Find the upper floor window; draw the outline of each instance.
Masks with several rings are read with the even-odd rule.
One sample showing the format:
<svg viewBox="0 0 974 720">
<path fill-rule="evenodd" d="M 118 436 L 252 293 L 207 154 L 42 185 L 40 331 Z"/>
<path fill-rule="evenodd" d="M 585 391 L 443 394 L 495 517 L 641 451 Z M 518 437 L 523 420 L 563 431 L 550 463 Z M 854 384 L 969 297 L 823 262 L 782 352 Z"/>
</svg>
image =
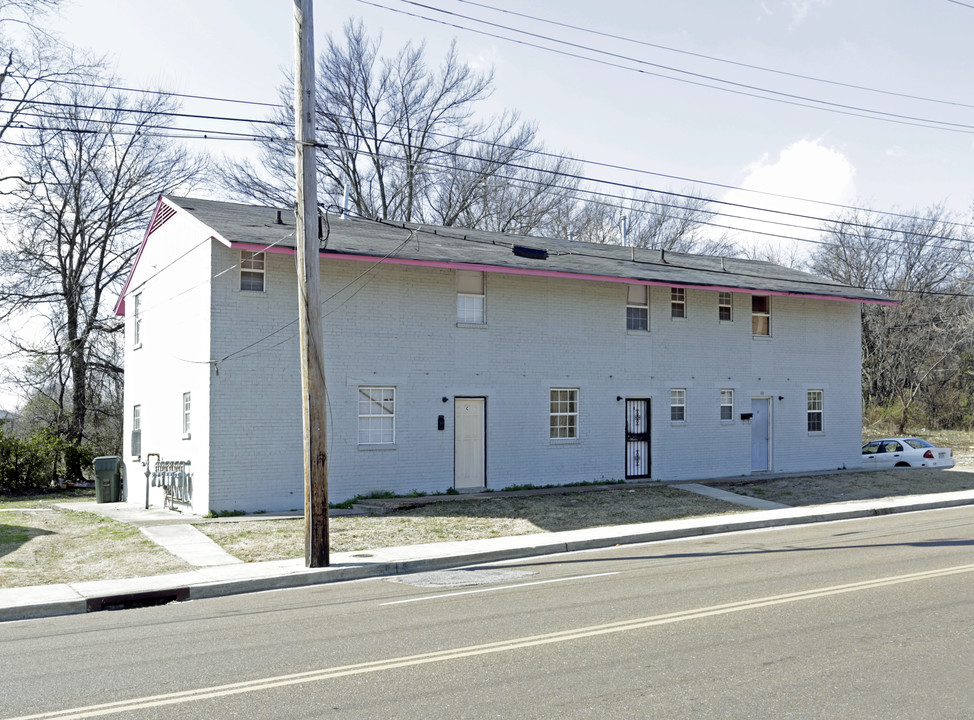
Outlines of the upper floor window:
<svg viewBox="0 0 974 720">
<path fill-rule="evenodd" d="M 458 270 L 456 274 L 457 278 L 457 322 L 464 324 L 485 324 L 485 277 L 483 271 Z"/>
<path fill-rule="evenodd" d="M 263 252 L 254 252 L 243 250 L 241 253 L 240 276 L 240 290 L 244 291 L 263 292 L 265 287 L 265 256 Z"/>
<path fill-rule="evenodd" d="M 733 319 L 733 297 L 732 293 L 722 291 L 718 293 L 718 313 L 719 321 L 724 322 L 731 322 Z"/>
<path fill-rule="evenodd" d="M 687 318 L 686 307 L 686 290 L 683 288 L 671 288 L 671 318 Z"/>
<path fill-rule="evenodd" d="M 734 393 L 733 389 L 722 389 L 720 392 L 720 421 L 728 421 L 733 420 Z"/>
<path fill-rule="evenodd" d="M 686 422 L 686 390 L 677 388 L 670 391 L 670 400 L 671 422 Z"/>
<path fill-rule="evenodd" d="M 141 326 L 142 322 L 141 311 L 141 293 L 138 293 L 133 296 L 133 345 L 136 349 L 141 346 Z"/>
<path fill-rule="evenodd" d="M 550 393 L 550 407 L 549 426 L 551 439 L 574 439 L 578 437 L 578 388 L 551 388 Z"/>
<path fill-rule="evenodd" d="M 358 408 L 358 445 L 379 444 L 395 444 L 395 387 L 364 387 L 359 387 Z"/>
<path fill-rule="evenodd" d="M 648 287 L 645 285 L 629 285 L 627 288 L 627 306 L 626 310 L 627 330 L 645 331 L 648 330 Z"/>
<path fill-rule="evenodd" d="M 770 336 L 770 321 L 771 315 L 770 300 L 770 296 L 764 296 L 756 295 L 752 297 L 752 335 Z"/>
<path fill-rule="evenodd" d="M 822 432 L 824 429 L 823 408 L 824 402 L 824 390 L 808 390 L 807 395 L 807 426 L 808 432 Z"/>
</svg>

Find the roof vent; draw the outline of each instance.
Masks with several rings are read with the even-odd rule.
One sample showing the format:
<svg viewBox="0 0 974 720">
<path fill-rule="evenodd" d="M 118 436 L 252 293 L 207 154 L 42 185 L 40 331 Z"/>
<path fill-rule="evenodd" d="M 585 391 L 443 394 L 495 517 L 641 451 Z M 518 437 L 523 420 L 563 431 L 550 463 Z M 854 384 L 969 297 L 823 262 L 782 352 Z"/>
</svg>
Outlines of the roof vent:
<svg viewBox="0 0 974 720">
<path fill-rule="evenodd" d="M 514 245 L 512 249 L 514 255 L 530 259 L 541 260 L 546 260 L 548 257 L 548 252 L 544 249 L 532 248 L 524 246 Z"/>
<path fill-rule="evenodd" d="M 276 224 L 280 225 L 283 224 L 282 216 L 282 212 L 279 208 L 276 212 Z"/>
</svg>

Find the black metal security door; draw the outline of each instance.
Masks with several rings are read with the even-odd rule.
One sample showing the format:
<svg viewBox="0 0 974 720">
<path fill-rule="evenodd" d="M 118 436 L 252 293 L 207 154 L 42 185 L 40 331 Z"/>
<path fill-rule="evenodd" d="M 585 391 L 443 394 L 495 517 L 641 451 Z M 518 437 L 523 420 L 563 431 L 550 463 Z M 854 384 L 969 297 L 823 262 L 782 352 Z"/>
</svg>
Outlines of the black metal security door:
<svg viewBox="0 0 974 720">
<path fill-rule="evenodd" d="M 645 478 L 650 477 L 650 399 L 626 399 L 626 479 Z"/>
</svg>

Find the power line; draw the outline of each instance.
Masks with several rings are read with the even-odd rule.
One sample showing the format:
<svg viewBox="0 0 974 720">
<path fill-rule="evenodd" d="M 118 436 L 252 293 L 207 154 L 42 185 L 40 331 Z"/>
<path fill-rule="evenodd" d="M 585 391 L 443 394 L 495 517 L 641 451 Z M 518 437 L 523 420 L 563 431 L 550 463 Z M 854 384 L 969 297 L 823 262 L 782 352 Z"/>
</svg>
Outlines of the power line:
<svg viewBox="0 0 974 720">
<path fill-rule="evenodd" d="M 520 40 L 394 8 L 369 0 L 356 0 L 362 4 L 438 24 L 538 49 L 543 51 L 668 80 L 774 102 L 839 114 L 899 124 L 968 134 L 974 126 L 875 110 L 797 95 L 732 81 L 633 58 L 619 54 L 545 36 L 444 10 L 410 0 L 399 0 L 401 2 L 528 36 L 645 66 L 658 68 L 688 76 L 697 80 L 669 75 L 591 57 L 574 52 L 556 49 L 528 41 Z M 703 80 L 720 83 L 731 87 L 723 87 L 709 84 Z"/>
<path fill-rule="evenodd" d="M 690 51 L 605 32 L 505 9 L 470 0 L 455 0 L 469 5 L 534 21 L 624 42 L 730 65 L 809 81 L 884 95 L 965 108 L 974 108 L 974 105 L 956 101 L 946 100 L 881 89 L 781 70 Z"/>
<path fill-rule="evenodd" d="M 705 181 L 614 164 L 582 159 L 534 149 L 523 149 L 525 153 L 556 160 L 575 162 L 612 169 L 730 190 L 815 204 L 845 210 L 852 210 L 908 219 L 922 219 L 914 215 L 867 209 L 849 205 L 738 187 L 709 181 Z M 287 139 L 227 131 L 214 131 L 174 128 L 170 126 L 149 126 L 156 128 L 165 127 L 175 132 L 195 132 L 200 134 L 194 137 L 185 135 L 186 139 L 217 139 L 224 140 L 241 139 L 259 141 L 294 141 Z M 167 117 L 212 120 L 231 122 L 245 122 L 276 127 L 287 127 L 286 123 L 275 120 L 206 115 L 168 111 L 157 113 Z M 42 104 L 47 106 L 81 108 L 114 112 L 148 113 L 149 111 L 102 105 L 77 105 L 61 102 L 47 101 Z M 453 141 L 464 140 L 471 143 L 513 150 L 520 149 L 474 138 L 461 138 L 443 133 L 431 133 L 431 135 Z M 348 133 L 350 137 L 369 140 L 367 135 Z M 112 120 L 112 124 L 144 126 L 142 124 L 121 122 Z M 385 138 L 383 142 L 405 146 L 405 143 Z M 393 128 L 394 124 L 377 121 L 377 125 Z M 962 227 L 974 227 L 960 223 L 950 222 L 950 224 Z M 350 120 L 348 116 L 336 115 L 335 119 Z M 437 148 L 430 149 L 445 154 L 450 152 Z M 286 106 L 269 104 L 273 108 L 281 109 Z M 779 212 L 774 210 L 759 208 L 763 212 Z M 150 94 L 156 91 L 132 90 Z M 721 202 L 706 198 L 698 198 L 710 202 Z M 36 127 L 20 126 L 27 129 L 40 129 Z M 327 149 L 333 149 L 326 145 L 318 145 Z M 593 182 L 602 182 L 597 179 L 588 179 Z M 645 189 L 630 185 L 628 186 L 641 190 Z M 467 158 L 480 159 L 473 155 Z M 827 221 L 824 217 L 815 219 Z"/>
<path fill-rule="evenodd" d="M 602 185 L 611 185 L 622 189 L 650 193 L 692 201 L 696 201 L 773 215 L 781 215 L 824 223 L 838 222 L 829 218 L 714 199 L 692 194 L 642 188 L 636 185 L 548 169 L 540 169 L 516 163 L 497 161 L 496 166 L 545 175 L 551 175 Z M 566 185 L 551 185 L 554 189 L 570 191 L 573 200 L 591 202 L 587 195 L 667 208 L 687 209 L 683 206 L 645 198 L 631 197 L 590 189 L 579 189 Z M 696 221 L 698 225 L 778 239 L 822 245 L 827 243 L 819 240 L 732 226 L 708 221 Z M 369 157 L 394 162 L 408 162 L 417 167 L 476 173 L 474 169 L 445 165 L 426 160 L 409 160 L 390 154 L 359 150 L 358 152 Z M 755 223 L 775 225 L 823 233 L 824 229 L 761 217 L 737 215 L 723 212 L 705 210 L 701 213 L 716 217 L 723 217 Z M 92 129 L 56 130 L 52 131 L 135 135 L 184 139 L 191 136 L 141 132 L 125 133 L 102 131 Z M 294 140 L 269 136 L 243 136 L 236 138 L 210 138 L 203 134 L 199 139 L 242 139 L 262 141 L 292 142 Z M 430 147 L 427 151 L 456 158 L 483 161 L 481 157 Z M 969 227 L 956 222 L 889 213 L 881 213 L 926 222 L 932 222 L 942 225 Z M 889 228 L 852 221 L 838 221 L 844 226 L 888 232 Z M 528 181 L 515 176 L 492 173 L 491 178 L 517 183 L 522 187 L 532 187 Z M 627 212 L 645 213 L 647 211 L 601 201 L 596 201 L 600 204 L 617 208 Z M 974 241 L 938 235 L 928 235 L 927 238 L 970 244 Z M 909 245 L 909 240 L 892 239 L 889 241 Z M 389 145 L 406 145 L 402 142 L 386 140 Z M 318 144 L 321 148 L 335 150 L 330 145 Z M 140 127 L 168 127 L 140 125 Z M 864 212 L 876 212 L 880 211 L 860 210 Z M 366 136 L 350 134 L 362 138 Z"/>
<path fill-rule="evenodd" d="M 272 103 L 228 98 L 224 97 L 181 93 L 159 89 L 152 90 L 102 83 L 62 80 L 53 81 L 47 78 L 11 74 L 7 77 L 33 82 L 40 81 L 55 84 L 132 93 L 149 94 L 162 97 L 199 100 L 274 108 L 282 106 L 278 103 Z"/>
</svg>

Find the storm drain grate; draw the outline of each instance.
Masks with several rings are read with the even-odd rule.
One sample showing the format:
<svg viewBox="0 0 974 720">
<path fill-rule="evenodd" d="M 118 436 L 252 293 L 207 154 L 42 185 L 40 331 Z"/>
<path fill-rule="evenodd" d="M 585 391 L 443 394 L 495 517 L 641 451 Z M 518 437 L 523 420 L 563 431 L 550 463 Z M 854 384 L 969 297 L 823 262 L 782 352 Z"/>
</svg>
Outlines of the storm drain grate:
<svg viewBox="0 0 974 720">
<path fill-rule="evenodd" d="M 189 588 L 184 587 L 173 589 L 133 593 L 87 599 L 87 612 L 95 612 L 105 610 L 116 610 L 158 606 L 188 600 L 189 596 Z"/>
</svg>

